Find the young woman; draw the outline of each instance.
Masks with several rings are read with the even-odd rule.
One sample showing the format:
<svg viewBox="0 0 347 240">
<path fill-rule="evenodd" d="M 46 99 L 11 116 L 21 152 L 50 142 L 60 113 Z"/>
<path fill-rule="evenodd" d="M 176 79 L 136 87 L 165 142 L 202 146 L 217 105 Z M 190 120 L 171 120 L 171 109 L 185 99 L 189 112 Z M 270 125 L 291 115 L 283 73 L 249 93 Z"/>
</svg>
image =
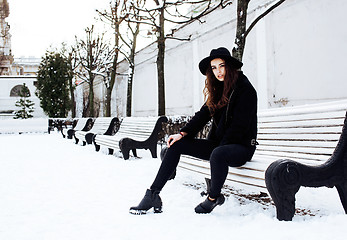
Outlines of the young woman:
<svg viewBox="0 0 347 240">
<path fill-rule="evenodd" d="M 153 207 L 155 213 L 162 212 L 162 203 L 159 193 L 177 167 L 181 154 L 189 155 L 210 161 L 211 171 L 211 184 L 207 199 L 194 208 L 196 213 L 209 213 L 218 205 L 222 205 L 225 200 L 221 192 L 222 187 L 226 179 L 228 172 L 228 166 L 237 167 L 242 165 L 251 160 L 256 148 L 257 122 L 257 95 L 255 90 L 245 75 L 239 69 L 242 67 L 243 63 L 232 57 L 226 48 L 221 47 L 211 51 L 209 56 L 203 59 L 199 64 L 199 68 L 202 74 L 206 76 L 206 80 L 204 92 L 206 102 L 194 116 L 178 134 L 170 135 L 167 142 L 168 149 L 155 179 L 153 183 L 138 206 L 130 207 L 130 213 L 137 214 L 144 214 Z M 207 139 L 195 139 L 194 137 L 212 118 L 212 126 Z"/>
</svg>

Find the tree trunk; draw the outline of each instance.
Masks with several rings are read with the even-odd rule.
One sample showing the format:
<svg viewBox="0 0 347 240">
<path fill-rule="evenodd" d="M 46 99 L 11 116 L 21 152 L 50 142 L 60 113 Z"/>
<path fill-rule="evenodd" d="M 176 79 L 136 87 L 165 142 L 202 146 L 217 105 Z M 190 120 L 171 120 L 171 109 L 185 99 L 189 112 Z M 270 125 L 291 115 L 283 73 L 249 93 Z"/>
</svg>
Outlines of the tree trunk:
<svg viewBox="0 0 347 240">
<path fill-rule="evenodd" d="M 116 78 L 117 66 L 118 59 L 119 53 L 118 46 L 119 48 L 119 37 L 120 31 L 119 26 L 120 28 L 120 23 L 117 22 L 113 25 L 115 25 L 115 33 L 114 35 L 115 39 L 114 46 L 116 47 L 115 52 L 114 59 L 113 59 L 111 75 L 109 82 L 109 85 L 107 89 L 106 100 L 106 116 L 109 117 L 111 116 L 111 105 L 112 93 Z"/>
<path fill-rule="evenodd" d="M 137 42 L 137 37 L 139 33 L 140 29 L 140 23 L 137 23 L 136 28 L 134 33 L 133 38 L 130 55 L 129 60 L 129 65 L 130 70 L 128 78 L 127 95 L 127 101 L 126 116 L 130 117 L 131 116 L 132 106 L 132 92 L 133 80 L 135 64 L 135 54 Z"/>
<path fill-rule="evenodd" d="M 72 83 L 73 79 L 72 78 L 69 82 L 69 87 L 71 99 L 71 106 L 72 118 L 75 118 L 76 116 L 76 106 L 74 92 L 73 85 Z"/>
<path fill-rule="evenodd" d="M 105 106 L 106 110 L 105 117 L 111 117 L 111 102 L 112 92 L 112 88 L 108 87 L 107 89 L 106 87 L 106 95 Z"/>
<path fill-rule="evenodd" d="M 158 116 L 166 115 L 165 114 L 165 86 L 164 81 L 165 83 L 164 76 L 164 65 L 165 45 L 164 22 L 165 21 L 164 16 L 164 9 L 163 7 L 160 11 L 159 27 L 158 46 L 157 66 L 158 82 Z"/>
<path fill-rule="evenodd" d="M 134 67 L 133 63 L 130 63 L 130 70 L 128 78 L 127 87 L 127 94 L 126 111 L 126 116 L 129 117 L 131 116 L 132 106 L 132 87 L 133 83 Z"/>
<path fill-rule="evenodd" d="M 238 0 L 237 5 L 237 25 L 235 41 L 235 45 L 233 49 L 232 50 L 232 55 L 239 60 L 242 61 L 245 45 L 246 40 L 245 31 L 246 33 L 247 13 L 248 5 L 250 0 Z"/>
<path fill-rule="evenodd" d="M 94 78 L 95 77 L 91 76 L 89 86 L 89 107 L 88 105 L 89 109 L 89 117 L 93 117 L 95 116 L 94 109 L 94 95 L 93 86 Z"/>
</svg>

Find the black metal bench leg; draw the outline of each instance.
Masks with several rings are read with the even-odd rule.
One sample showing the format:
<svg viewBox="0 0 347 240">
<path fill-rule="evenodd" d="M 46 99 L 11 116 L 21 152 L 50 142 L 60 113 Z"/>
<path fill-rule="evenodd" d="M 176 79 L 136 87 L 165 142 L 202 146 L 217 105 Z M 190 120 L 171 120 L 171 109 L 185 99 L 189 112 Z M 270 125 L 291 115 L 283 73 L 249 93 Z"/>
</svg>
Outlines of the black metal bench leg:
<svg viewBox="0 0 347 240">
<path fill-rule="evenodd" d="M 122 153 L 124 160 L 130 159 L 129 158 L 129 154 L 131 149 L 132 149 L 134 148 L 130 148 L 132 142 L 135 142 L 131 139 L 127 138 L 124 138 L 119 141 L 119 147 Z M 136 155 L 136 152 L 135 153 Z"/>
<path fill-rule="evenodd" d="M 137 159 L 138 156 L 137 154 L 137 150 L 136 149 L 132 149 L 132 152 L 135 158 L 136 157 Z"/>
<path fill-rule="evenodd" d="M 347 213 L 347 136 L 347 117 L 346 117 L 340 138 L 336 147 L 331 157 L 323 164 L 316 166 L 310 166 L 289 160 L 279 160 L 271 164 L 265 172 L 265 178 L 266 186 L 276 206 L 277 214 L 277 218 L 280 220 L 290 221 L 294 215 L 295 211 L 295 195 L 301 186 L 310 187 L 336 187 L 338 191 L 342 204 L 346 213 Z"/>
<path fill-rule="evenodd" d="M 154 146 L 150 148 L 149 149 L 151 153 L 152 158 L 157 158 L 157 145 Z"/>
<path fill-rule="evenodd" d="M 100 145 L 94 144 L 96 152 L 97 150 L 97 153 L 100 149 Z"/>
<path fill-rule="evenodd" d="M 124 160 L 128 160 L 130 156 L 129 152 L 130 154 L 130 149 L 124 149 L 124 148 L 121 150 Z"/>
<path fill-rule="evenodd" d="M 298 191 L 300 187 L 301 173 L 299 166 L 295 162 L 288 160 L 280 160 L 271 164 L 266 171 L 265 176 L 266 182 L 266 186 L 275 204 L 276 208 L 277 216 L 278 220 L 291 221 L 295 213 L 295 195 Z"/>
<path fill-rule="evenodd" d="M 96 134 L 91 133 L 87 133 L 85 137 L 86 143 L 88 144 L 92 144 L 93 143 L 93 139 L 95 135 Z"/>
<path fill-rule="evenodd" d="M 340 199 L 343 206 L 346 214 L 347 214 L 347 184 L 346 182 L 342 184 L 337 184 L 336 187 L 339 194 Z"/>
<path fill-rule="evenodd" d="M 108 150 L 108 154 L 111 155 L 115 154 L 114 153 L 114 149 L 109 148 Z"/>
</svg>

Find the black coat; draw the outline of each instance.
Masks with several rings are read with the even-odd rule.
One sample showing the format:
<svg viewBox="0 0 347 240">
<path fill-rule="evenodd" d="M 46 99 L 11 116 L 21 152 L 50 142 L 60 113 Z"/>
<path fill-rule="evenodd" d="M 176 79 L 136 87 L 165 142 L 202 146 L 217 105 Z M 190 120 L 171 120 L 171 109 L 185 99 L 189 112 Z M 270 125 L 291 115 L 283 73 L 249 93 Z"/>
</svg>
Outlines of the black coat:
<svg viewBox="0 0 347 240">
<path fill-rule="evenodd" d="M 254 88 L 245 75 L 241 72 L 239 72 L 239 77 L 229 99 L 228 105 L 218 110 L 217 110 L 213 117 L 212 127 L 208 136 L 208 139 L 216 141 L 218 145 L 235 144 L 241 144 L 247 146 L 254 145 L 257 135 L 257 94 Z M 187 137 L 193 137 L 212 119 L 211 114 L 206 104 L 204 104 L 201 108 L 186 125 L 180 131 L 188 133 Z"/>
</svg>

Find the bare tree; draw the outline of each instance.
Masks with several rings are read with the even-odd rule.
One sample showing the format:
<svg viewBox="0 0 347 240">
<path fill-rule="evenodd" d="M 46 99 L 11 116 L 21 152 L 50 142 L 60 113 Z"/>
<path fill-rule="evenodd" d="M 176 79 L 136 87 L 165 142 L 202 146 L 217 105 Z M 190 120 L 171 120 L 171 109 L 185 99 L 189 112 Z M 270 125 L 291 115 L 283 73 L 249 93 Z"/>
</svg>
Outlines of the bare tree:
<svg viewBox="0 0 347 240">
<path fill-rule="evenodd" d="M 233 56 L 241 61 L 242 60 L 247 37 L 249 33 L 259 21 L 263 18 L 273 10 L 282 4 L 285 0 L 280 0 L 270 7 L 263 13 L 256 18 L 249 26 L 247 29 L 247 25 L 246 27 L 247 21 L 248 5 L 250 1 L 251 0 L 237 0 L 237 26 L 235 40 L 235 46 L 232 51 Z"/>
<path fill-rule="evenodd" d="M 211 12 L 220 7 L 224 7 L 232 3 L 231 1 L 225 0 L 221 0 L 217 1 L 213 0 L 178 0 L 173 2 L 165 0 L 153 0 L 155 6 L 153 6 L 153 2 L 146 2 L 151 3 L 152 7 L 145 7 L 141 8 L 135 7 L 140 11 L 136 21 L 130 20 L 135 22 L 139 21 L 144 24 L 150 25 L 155 33 L 156 37 L 158 51 L 156 63 L 157 65 L 158 91 L 158 115 L 165 115 L 165 80 L 164 76 L 165 46 L 165 41 L 169 38 L 179 40 L 190 40 L 190 35 L 186 39 L 182 39 L 173 37 L 173 33 L 167 35 L 165 29 L 165 23 L 168 22 L 176 24 L 186 24 L 199 19 Z M 186 11 L 190 7 L 191 11 Z"/>
<path fill-rule="evenodd" d="M 165 27 L 165 23 L 186 24 L 197 20 L 203 22 L 201 18 L 205 16 L 219 8 L 224 8 L 236 1 L 228 0 L 179 0 L 171 2 L 164 0 L 154 0 L 145 2 L 147 3 L 152 3 L 152 7 L 144 7 L 140 8 L 135 6 L 139 11 L 136 20 L 129 20 L 133 22 L 140 22 L 151 26 L 156 36 L 156 39 L 158 51 L 156 63 L 157 65 L 158 91 L 158 115 L 165 115 L 165 81 L 164 77 L 165 45 L 166 39 L 189 40 L 190 36 L 189 35 L 186 39 L 174 38 L 174 29 L 171 34 L 166 34 Z M 233 50 L 233 56 L 241 60 L 243 55 L 247 36 L 254 27 L 257 22 L 286 0 L 281 0 L 272 6 L 259 16 L 246 28 L 247 20 L 247 11 L 250 0 L 237 0 L 237 26 L 235 40 L 236 47 Z M 190 10 L 187 14 L 187 6 L 190 6 Z M 133 15 L 129 15 L 130 18 Z"/>
<path fill-rule="evenodd" d="M 122 33 L 120 31 L 122 23 L 126 17 L 126 6 L 127 0 L 114 0 L 110 2 L 110 9 L 102 11 L 98 10 L 97 11 L 102 20 L 110 24 L 113 29 L 114 33 L 114 41 L 113 43 L 114 47 L 114 51 L 113 60 L 110 62 L 112 66 L 105 65 L 104 72 L 105 76 L 106 98 L 106 116 L 111 116 L 111 102 L 112 92 L 115 82 L 117 71 L 117 67 L 120 50 L 120 37 Z"/>
<path fill-rule="evenodd" d="M 61 54 L 66 57 L 66 58 L 68 61 L 70 69 L 73 75 L 75 75 L 77 69 L 79 65 L 79 63 L 77 53 L 76 46 L 68 46 L 64 43 L 62 43 Z M 69 87 L 71 102 L 71 112 L 72 118 L 75 118 L 76 116 L 76 102 L 74 92 L 76 87 L 75 76 L 71 79 L 71 81 L 69 83 Z"/>
<path fill-rule="evenodd" d="M 76 55 L 79 66 L 76 70 L 77 76 L 83 80 L 83 81 L 88 83 L 89 87 L 89 94 L 88 101 L 86 105 L 87 111 L 87 116 L 93 117 L 97 115 L 94 108 L 94 92 L 93 87 L 95 78 L 97 75 L 101 75 L 102 70 L 108 62 L 112 61 L 114 53 L 114 48 L 110 48 L 109 44 L 104 40 L 104 34 L 99 34 L 96 36 L 94 36 L 94 26 L 85 29 L 86 35 L 86 39 L 76 39 Z"/>
<path fill-rule="evenodd" d="M 115 52 L 112 65 L 109 70 L 105 69 L 106 73 L 111 73 L 106 87 L 107 89 L 107 111 L 106 115 L 110 114 L 111 110 L 111 96 L 117 74 L 117 66 L 119 59 L 121 53 L 129 63 L 129 67 L 127 87 L 127 91 L 126 116 L 131 116 L 131 112 L 132 86 L 135 63 L 134 63 L 137 39 L 140 29 L 140 21 L 133 22 L 128 20 L 130 13 L 133 17 L 134 20 L 138 18 L 139 8 L 144 6 L 145 0 L 137 0 L 133 1 L 121 0 L 113 0 L 110 4 L 110 9 L 102 11 L 97 10 L 102 19 L 110 24 L 114 31 L 114 40 Z"/>
<path fill-rule="evenodd" d="M 134 23 L 127 18 L 126 20 L 127 24 L 127 28 L 126 34 L 120 35 L 122 41 L 128 50 L 128 54 L 124 54 L 129 64 L 129 68 L 127 86 L 127 93 L 126 112 L 126 116 L 131 116 L 132 106 L 132 94 L 133 80 L 135 65 L 135 55 L 137 44 L 137 39 L 139 35 L 140 31 L 140 20 Z M 135 19 L 139 20 L 139 8 L 144 6 L 146 0 L 135 0 L 132 5 L 128 5 L 128 10 L 127 8 L 128 13 L 131 12 Z M 137 8 L 132 7 L 135 5 Z"/>
</svg>

